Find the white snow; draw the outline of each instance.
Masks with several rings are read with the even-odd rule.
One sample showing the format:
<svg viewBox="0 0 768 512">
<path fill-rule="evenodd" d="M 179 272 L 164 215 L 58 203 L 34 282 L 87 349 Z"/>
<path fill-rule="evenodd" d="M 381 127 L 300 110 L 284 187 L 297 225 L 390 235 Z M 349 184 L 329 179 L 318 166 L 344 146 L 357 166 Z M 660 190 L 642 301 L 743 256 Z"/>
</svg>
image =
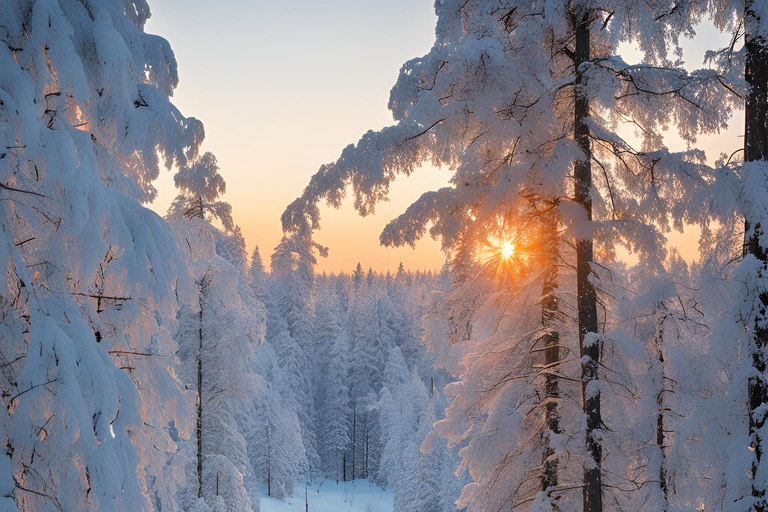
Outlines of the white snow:
<svg viewBox="0 0 768 512">
<path fill-rule="evenodd" d="M 357 480 L 353 482 L 336 482 L 332 480 L 314 484 L 307 488 L 307 493 L 309 512 L 393 512 L 393 494 L 391 490 L 386 490 L 366 480 Z M 306 512 L 305 495 L 305 484 L 297 482 L 294 487 L 294 496 L 288 496 L 282 501 L 274 498 L 268 497 L 265 488 L 258 490 L 261 496 L 260 507 L 261 512 Z"/>
</svg>

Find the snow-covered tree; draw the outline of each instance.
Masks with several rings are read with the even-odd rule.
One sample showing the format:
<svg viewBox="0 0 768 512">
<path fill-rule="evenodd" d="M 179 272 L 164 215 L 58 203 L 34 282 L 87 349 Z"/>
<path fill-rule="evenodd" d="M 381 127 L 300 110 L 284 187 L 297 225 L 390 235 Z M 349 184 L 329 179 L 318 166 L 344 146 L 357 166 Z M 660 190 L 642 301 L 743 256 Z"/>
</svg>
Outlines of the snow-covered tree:
<svg viewBox="0 0 768 512">
<path fill-rule="evenodd" d="M 701 211 L 696 192 L 706 188 L 702 152 L 669 153 L 662 144 L 662 129 L 674 123 L 683 138 L 692 142 L 699 131 L 712 131 L 724 126 L 733 95 L 709 96 L 711 88 L 720 90 L 720 77 L 714 71 L 684 72 L 671 59 L 680 33 L 690 32 L 689 19 L 663 3 L 602 1 L 495 2 L 481 1 L 437 3 L 437 42 L 426 56 L 406 62 L 389 100 L 397 124 L 377 132 L 368 132 L 356 145 L 347 147 L 337 161 L 319 169 L 301 196 L 283 213 L 284 228 L 298 230 L 319 226 L 318 202 L 324 200 L 337 207 L 351 184 L 357 210 L 365 216 L 386 196 L 391 182 L 400 174 L 410 175 L 425 160 L 453 170 L 451 185 L 425 194 L 380 235 L 384 245 L 412 244 L 427 232 L 440 238 L 459 266 L 466 269 L 504 217 L 518 214 L 521 197 L 537 205 L 557 204 L 557 231 L 576 243 L 571 261 L 576 270 L 574 286 L 578 344 L 570 347 L 580 355 L 585 422 L 583 476 L 559 486 L 584 485 L 583 508 L 587 511 L 603 510 L 603 425 L 602 374 L 600 356 L 616 341 L 599 333 L 595 261 L 595 242 L 601 264 L 607 264 L 615 244 L 623 244 L 650 260 L 664 259 L 662 232 Z M 649 62 L 632 66 L 614 54 L 619 42 L 635 40 Z M 619 135 L 616 128 L 626 120 L 637 129 L 638 145 Z M 501 492 L 513 485 L 498 483 Z"/>
<path fill-rule="evenodd" d="M 197 423 L 194 454 L 196 462 L 189 493 L 185 496 L 187 508 L 202 499 L 211 510 L 250 510 L 257 497 L 248 495 L 249 485 L 245 478 L 251 476 L 247 442 L 244 435 L 251 418 L 243 418 L 240 413 L 251 404 L 257 387 L 255 348 L 264 336 L 264 321 L 261 307 L 245 283 L 244 266 L 238 269 L 216 252 L 216 236 L 223 236 L 213 226 L 197 218 L 180 219 L 174 226 L 180 239 L 180 246 L 185 247 L 198 284 L 198 302 L 181 311 L 182 324 L 178 337 L 180 343 L 181 375 L 189 387 L 197 392 Z"/>
<path fill-rule="evenodd" d="M 350 442 L 349 435 L 350 398 L 349 393 L 349 346 L 347 336 L 341 324 L 342 309 L 333 287 L 325 286 L 318 293 L 315 315 L 314 330 L 317 359 L 316 368 L 316 401 L 315 405 L 318 415 L 318 430 L 317 435 L 323 471 L 326 475 L 347 481 L 346 458 Z"/>
<path fill-rule="evenodd" d="M 765 279 L 768 272 L 768 245 L 763 228 L 767 223 L 765 203 L 768 174 L 768 81 L 768 13 L 760 1 L 748 0 L 741 6 L 724 3 L 719 14 L 736 12 L 735 18 L 740 22 L 735 31 L 734 39 L 738 38 L 743 29 L 744 55 L 734 58 L 731 52 L 720 52 L 726 68 L 742 71 L 747 88 L 745 103 L 746 124 L 744 137 L 743 162 L 739 171 L 741 212 L 745 219 L 744 260 L 740 266 L 749 292 L 743 299 L 749 306 L 741 311 L 754 325 L 746 325 L 749 333 L 748 351 L 752 369 L 747 385 L 747 398 L 749 406 L 749 431 L 752 462 L 751 471 L 751 492 L 754 503 L 751 510 L 760 511 L 768 510 L 768 485 L 766 479 L 768 464 L 764 457 L 768 435 L 767 415 L 765 409 L 768 404 L 768 329 L 766 325 L 766 310 L 768 306 L 768 284 Z M 734 62 L 743 60 L 743 68 Z"/>
<path fill-rule="evenodd" d="M 724 155 L 718 163 L 717 178 L 712 188 L 709 215 L 721 225 L 705 231 L 705 235 L 719 246 L 709 256 L 730 250 L 734 253 L 738 250 L 732 235 L 743 230 L 742 258 L 738 265 L 722 264 L 714 258 L 702 265 L 701 278 L 715 278 L 711 272 L 714 267 L 724 276 L 737 284 L 727 292 L 732 306 L 726 315 L 734 321 L 725 323 L 740 326 L 729 331 L 721 324 L 713 333 L 712 342 L 730 347 L 731 359 L 719 365 L 737 373 L 730 389 L 713 380 L 709 385 L 720 393 L 742 397 L 747 404 L 748 422 L 742 426 L 748 437 L 747 444 L 741 435 L 734 440 L 730 460 L 726 474 L 721 476 L 728 485 L 724 502 L 744 502 L 744 475 L 749 477 L 750 510 L 767 510 L 768 506 L 766 495 L 764 447 L 766 416 L 764 412 L 768 394 L 768 380 L 766 376 L 768 337 L 764 319 L 768 296 L 765 280 L 767 256 L 764 229 L 765 221 L 766 167 L 765 162 L 768 157 L 768 85 L 768 38 L 765 20 L 766 12 L 764 2 L 749 0 L 716 2 L 690 1 L 680 12 L 692 24 L 707 16 L 719 28 L 730 33 L 731 41 L 727 47 L 708 52 L 707 58 L 723 79 L 720 94 L 725 90 L 738 94 L 738 106 L 744 108 L 746 121 L 743 147 L 734 147 L 730 156 Z M 750 469 L 743 471 L 742 460 L 750 460 Z M 723 289 L 705 281 L 707 289 Z M 739 259 L 731 253 L 730 262 Z M 738 430 L 735 422 L 729 427 Z"/>
<path fill-rule="evenodd" d="M 213 218 L 218 219 L 228 231 L 234 229 L 234 224 L 231 214 L 231 207 L 227 202 L 217 200 L 226 192 L 226 183 L 220 174 L 215 156 L 211 152 L 207 152 L 198 158 L 179 169 L 173 179 L 180 194 L 173 201 L 168 213 L 171 218 L 194 217 L 205 220 Z"/>
<path fill-rule="evenodd" d="M 454 504 L 460 493 L 462 480 L 453 473 L 451 454 L 447 448 L 446 441 L 438 436 L 433 427 L 437 417 L 435 412 L 444 405 L 437 402 L 440 395 L 438 390 L 433 390 L 431 394 L 427 407 L 420 421 L 418 437 L 423 439 L 420 449 L 420 454 L 416 484 L 419 490 L 417 497 L 413 504 L 413 509 L 422 512 L 452 512 L 459 508 Z"/>
<path fill-rule="evenodd" d="M 197 303 L 181 311 L 182 322 L 179 334 L 182 377 L 189 387 L 197 391 L 196 460 L 196 496 L 189 493 L 185 497 L 188 507 L 203 507 L 201 500 L 213 510 L 248 511 L 258 498 L 247 493 L 256 486 L 246 481 L 248 477 L 255 478 L 248 455 L 248 447 L 244 434 L 249 428 L 251 419 L 242 412 L 251 409 L 258 379 L 256 372 L 255 348 L 265 337 L 266 320 L 262 304 L 257 301 L 251 288 L 247 283 L 248 264 L 244 240 L 238 227 L 233 226 L 230 204 L 219 200 L 226 188 L 213 155 L 207 153 L 190 166 L 180 168 L 174 179 L 180 192 L 169 209 L 168 218 L 174 223 L 180 246 L 184 248 L 198 288 Z M 219 218 L 228 231 L 223 233 L 208 222 L 213 218 Z"/>
<path fill-rule="evenodd" d="M 268 293 L 267 282 L 268 278 L 261 254 L 258 246 L 256 246 L 251 257 L 247 275 L 248 283 L 256 297 L 260 300 L 264 300 Z"/>
<path fill-rule="evenodd" d="M 379 321 L 377 292 L 373 286 L 368 286 L 364 280 L 354 293 L 350 306 L 348 326 L 351 341 L 350 382 L 353 402 L 361 402 L 371 393 L 377 393 L 381 386 L 381 377 L 388 348 L 386 344 L 387 340 L 381 336 Z"/>
<path fill-rule="evenodd" d="M 295 401 L 289 399 L 292 395 L 285 373 L 280 367 L 276 356 L 269 341 L 257 349 L 258 372 L 261 377 L 261 386 L 255 398 L 255 405 L 249 420 L 249 432 L 247 436 L 249 447 L 249 456 L 256 476 L 260 484 L 266 486 L 267 495 L 281 499 L 293 492 L 293 484 L 307 469 L 306 456 L 302 440 L 300 423 L 297 415 Z"/>
<path fill-rule="evenodd" d="M 453 484 L 462 481 L 453 476 L 450 457 L 443 440 L 436 438 L 433 427 L 436 417 L 436 393 L 427 390 L 415 368 L 410 376 L 398 348 L 393 348 L 387 362 L 388 385 L 382 389 L 381 401 L 377 406 L 380 412 L 383 442 L 380 476 L 385 483 L 395 490 L 395 511 L 448 512 L 458 510 L 454 502 L 459 486 Z"/>
<path fill-rule="evenodd" d="M 150 10 L 144 0 L 89 2 L 10 0 L 0 4 L 3 43 L 0 47 L 0 190 L 0 243 L 6 276 L 0 291 L 3 312 L 0 384 L 4 406 L 0 408 L 0 436 L 5 447 L 1 477 L 4 506 L 26 510 L 147 510 L 177 508 L 175 495 L 184 478 L 184 457 L 174 458 L 178 440 L 192 433 L 193 394 L 185 392 L 174 376 L 176 311 L 194 288 L 168 228 L 157 215 L 137 204 L 155 197 L 154 181 L 162 166 L 182 165 L 195 156 L 203 137 L 202 123 L 182 115 L 168 100 L 178 80 L 174 56 L 166 40 L 143 31 Z"/>
<path fill-rule="evenodd" d="M 312 242 L 305 233 L 298 232 L 282 239 L 271 258 L 271 272 L 273 279 L 273 297 L 281 317 L 285 320 L 289 336 L 283 339 L 284 345 L 273 345 L 284 371 L 288 372 L 295 399 L 298 403 L 298 413 L 302 428 L 302 437 L 309 464 L 309 476 L 320 470 L 320 459 L 318 454 L 315 425 L 316 419 L 312 389 L 312 374 L 310 361 L 315 355 L 312 336 L 312 309 L 313 302 L 315 251 L 319 250 L 322 255 L 325 249 Z"/>
</svg>

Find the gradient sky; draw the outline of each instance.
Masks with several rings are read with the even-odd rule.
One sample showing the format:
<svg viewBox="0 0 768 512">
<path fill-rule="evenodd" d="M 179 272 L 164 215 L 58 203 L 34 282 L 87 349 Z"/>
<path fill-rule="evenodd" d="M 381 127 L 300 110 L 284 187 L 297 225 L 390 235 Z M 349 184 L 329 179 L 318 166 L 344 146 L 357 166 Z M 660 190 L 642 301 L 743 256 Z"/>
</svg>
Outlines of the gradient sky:
<svg viewBox="0 0 768 512">
<path fill-rule="evenodd" d="M 322 164 L 334 161 L 346 145 L 356 142 L 368 129 L 378 129 L 393 122 L 386 103 L 403 62 L 428 52 L 434 40 L 435 17 L 431 0 L 295 0 L 290 2 L 257 0 L 151 0 L 152 16 L 145 29 L 169 39 L 179 64 L 180 84 L 172 100 L 184 115 L 202 119 L 207 133 L 202 150 L 215 152 L 227 184 L 227 200 L 251 250 L 256 244 L 267 259 L 282 236 L 279 217 L 286 205 L 299 196 L 312 175 Z M 322 230 L 316 240 L 330 247 L 330 256 L 319 261 L 319 271 L 352 271 L 358 262 L 380 271 L 395 270 L 401 260 L 408 269 L 439 269 L 444 259 L 438 243 L 429 239 L 421 241 L 416 248 L 380 248 L 377 238 L 383 227 L 425 191 L 445 185 L 451 172 L 425 167 L 411 177 L 397 180 L 391 190 L 391 202 L 380 205 L 375 216 L 359 218 L 348 199 L 340 210 L 322 209 Z M 722 152 L 731 152 L 742 145 L 743 116 L 738 112 L 728 133 L 702 137 L 696 145 L 705 149 L 711 162 Z M 701 67 L 705 45 L 724 45 L 724 38 L 711 27 L 701 27 L 697 39 L 685 45 L 688 67 Z M 171 172 L 165 172 L 156 184 L 161 194 L 151 207 L 163 215 L 175 194 Z M 696 234 L 669 236 L 690 260 L 695 256 Z M 672 149 L 685 149 L 673 136 L 668 143 Z"/>
<path fill-rule="evenodd" d="M 256 244 L 267 259 L 282 236 L 279 217 L 285 207 L 302 192 L 312 174 L 323 164 L 335 160 L 347 144 L 356 142 L 368 129 L 378 129 L 393 122 L 387 107 L 389 92 L 404 61 L 428 52 L 433 42 L 435 19 L 431 0 L 344 0 L 279 2 L 258 0 L 151 0 L 152 16 L 145 29 L 169 39 L 179 64 L 180 83 L 173 100 L 182 113 L 202 120 L 207 130 L 203 150 L 215 152 L 228 188 L 224 199 L 232 204 L 235 220 L 241 226 L 250 251 Z M 392 188 L 391 202 L 380 205 L 374 217 L 359 218 L 348 200 L 340 211 L 324 208 L 318 242 L 330 247 L 330 256 L 318 262 L 320 271 L 352 270 L 359 261 L 378 270 L 395 270 L 401 260 L 409 268 L 439 269 L 444 259 L 437 243 L 428 238 L 413 248 L 387 249 L 378 246 L 378 236 L 387 221 L 399 214 L 426 189 L 444 185 L 450 174 L 426 167 L 408 179 L 399 180 Z M 163 215 L 174 196 L 172 173 L 164 173 L 157 185 L 161 195 L 151 207 Z"/>
</svg>

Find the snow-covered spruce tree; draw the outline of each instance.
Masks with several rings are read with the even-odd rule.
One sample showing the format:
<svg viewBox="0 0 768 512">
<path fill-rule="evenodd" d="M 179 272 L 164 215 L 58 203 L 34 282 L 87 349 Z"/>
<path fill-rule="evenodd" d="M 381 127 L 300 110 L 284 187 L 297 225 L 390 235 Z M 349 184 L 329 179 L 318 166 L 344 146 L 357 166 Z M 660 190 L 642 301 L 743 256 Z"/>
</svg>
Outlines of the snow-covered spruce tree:
<svg viewBox="0 0 768 512">
<path fill-rule="evenodd" d="M 265 341 L 258 353 L 258 373 L 263 381 L 254 399 L 255 412 L 252 416 L 248 437 L 249 445 L 256 447 L 248 453 L 259 482 L 267 488 L 268 495 L 282 499 L 286 495 L 292 493 L 294 484 L 300 476 L 306 475 L 309 466 L 303 441 L 301 423 L 298 415 L 300 399 L 297 395 L 295 372 L 298 348 L 290 334 L 287 322 L 276 299 L 280 294 L 280 288 L 271 275 L 265 272 L 258 252 L 254 251 L 249 270 L 249 283 L 256 295 L 264 302 L 267 312 L 267 331 Z"/>
<path fill-rule="evenodd" d="M 237 367 L 242 373 L 243 388 L 234 390 L 234 410 L 233 415 L 240 433 L 245 441 L 248 455 L 243 476 L 245 489 L 250 499 L 252 511 L 259 512 L 258 476 L 253 466 L 253 453 L 261 449 L 253 435 L 253 419 L 259 414 L 253 393 L 259 383 L 263 382 L 259 370 L 259 358 L 258 347 L 253 347 L 254 353 L 234 354 L 234 357 L 243 357 L 242 366 Z M 262 295 L 254 291 L 250 277 L 250 272 L 255 270 L 253 262 L 249 262 L 245 246 L 245 241 L 238 225 L 228 232 L 214 231 L 217 254 L 238 270 L 237 293 L 252 316 L 253 328 L 261 343 L 266 338 L 266 312 Z M 258 255 L 258 247 L 253 252 Z"/>
<path fill-rule="evenodd" d="M 350 343 L 349 380 L 351 403 L 351 462 L 352 478 L 368 478 L 376 473 L 380 451 L 377 445 L 378 413 L 372 408 L 378 401 L 378 395 L 382 385 L 381 379 L 388 350 L 394 343 L 392 332 L 382 320 L 380 305 L 387 292 L 379 284 L 378 280 L 372 273 L 369 278 L 364 276 L 352 295 L 347 323 Z"/>
<path fill-rule="evenodd" d="M 168 216 L 197 283 L 197 301 L 180 311 L 181 323 L 178 335 L 180 345 L 181 375 L 187 386 L 197 392 L 197 421 L 194 448 L 196 463 L 188 466 L 188 489 L 184 496 L 184 507 L 196 510 L 247 511 L 259 503 L 254 482 L 248 482 L 245 478 L 255 478 L 244 434 L 251 420 L 243 416 L 243 410 L 256 412 L 252 405 L 257 383 L 255 347 L 264 338 L 265 320 L 262 305 L 256 300 L 246 280 L 247 258 L 243 239 L 232 223 L 229 204 L 217 200 L 224 190 L 224 182 L 218 173 L 213 155 L 207 154 L 200 160 L 180 169 L 175 181 L 180 192 L 169 210 Z M 229 233 L 222 232 L 209 223 L 215 217 L 228 227 Z"/>
<path fill-rule="evenodd" d="M 399 374 L 396 381 L 390 383 L 393 387 L 392 391 L 387 387 L 383 388 L 379 405 L 382 427 L 384 448 L 381 463 L 381 470 L 384 482 L 394 490 L 395 498 L 395 510 L 399 512 L 413 510 L 420 495 L 425 492 L 419 481 L 420 446 L 426 433 L 423 426 L 429 395 L 415 368 L 410 376 L 401 353 L 396 347 L 387 362 L 397 364 L 401 368 L 387 370 L 390 375 Z"/>
<path fill-rule="evenodd" d="M 490 2 L 480 0 L 461 3 L 437 2 L 437 42 L 427 56 L 407 62 L 391 95 L 390 106 L 397 124 L 365 135 L 357 145 L 346 148 L 337 162 L 321 167 L 302 195 L 283 213 L 284 228 L 298 230 L 319 227 L 318 202 L 324 200 L 337 207 L 351 184 L 357 210 L 364 215 L 373 211 L 376 203 L 386 197 L 390 182 L 399 174 L 410 174 L 425 160 L 454 170 L 451 186 L 426 194 L 383 231 L 383 244 L 412 244 L 429 229 L 460 264 L 471 260 L 498 217 L 513 209 L 520 194 L 544 203 L 555 203 L 567 237 L 576 241 L 578 344 L 574 349 L 581 354 L 585 424 L 583 508 L 588 511 L 602 510 L 604 485 L 601 467 L 605 417 L 602 406 L 599 357 L 611 337 L 598 336 L 597 297 L 593 288 L 593 240 L 607 249 L 620 242 L 650 259 L 663 259 L 661 231 L 682 226 L 682 219 L 694 209 L 691 191 L 704 187 L 701 152 L 670 154 L 662 145 L 661 128 L 677 124 L 681 135 L 692 142 L 697 132 L 724 127 L 730 97 L 709 95 L 710 87 L 721 79 L 711 70 L 687 74 L 667 58 L 680 33 L 689 33 L 688 19 L 666 5 L 644 2 Z M 650 64 L 628 65 L 613 53 L 617 44 L 635 37 Z M 629 120 L 638 130 L 641 144 L 637 148 L 617 135 L 616 126 Z M 492 478 L 488 481 L 502 492 L 511 487 Z M 578 485 L 574 480 L 559 486 Z M 610 488 L 621 488 L 615 480 Z"/>
<path fill-rule="evenodd" d="M 437 390 L 428 389 L 420 377 L 416 366 L 410 374 L 399 347 L 393 347 L 390 351 L 383 376 L 384 386 L 381 392 L 381 399 L 377 406 L 379 413 L 383 447 L 378 476 L 381 481 L 395 490 L 395 512 L 417 511 L 422 512 L 449 512 L 458 510 L 454 502 L 458 495 L 459 488 L 456 484 L 462 481 L 453 474 L 453 464 L 456 460 L 448 450 L 445 441 L 436 436 L 433 427 L 436 417 L 436 409 L 444 405 L 442 394 Z"/>
<path fill-rule="evenodd" d="M 249 432 L 246 438 L 248 442 L 250 460 L 259 483 L 266 487 L 267 495 L 280 499 L 293 492 L 294 482 L 306 472 L 307 464 L 295 402 L 285 373 L 279 365 L 278 359 L 268 339 L 264 344 L 257 349 L 258 371 L 261 378 L 261 385 L 254 399 L 255 405 L 250 419 Z M 286 336 L 288 331 L 280 331 Z"/>
<path fill-rule="evenodd" d="M 248 268 L 247 278 L 249 286 L 250 286 L 255 297 L 265 304 L 268 293 L 268 287 L 267 283 L 268 277 L 258 245 L 256 246 L 252 254 Z"/>
<path fill-rule="evenodd" d="M 656 466 L 657 482 L 660 492 L 654 493 L 654 497 L 658 500 L 653 505 L 663 512 L 669 511 L 669 492 L 667 452 L 673 441 L 670 435 L 670 422 L 668 417 L 673 410 L 671 404 L 675 390 L 668 369 L 671 342 L 680 341 L 680 329 L 678 323 L 681 319 L 669 294 L 676 290 L 663 273 L 658 281 L 651 276 L 643 276 L 640 272 L 638 282 L 647 282 L 657 284 L 640 297 L 641 306 L 636 316 L 642 318 L 644 312 L 648 320 L 644 326 L 642 322 L 636 322 L 635 332 L 642 339 L 648 339 L 649 365 L 649 372 L 654 392 L 648 394 L 648 398 L 655 399 L 655 414 L 649 416 L 655 418 L 655 441 L 651 446 L 649 460 Z M 662 290 L 656 297 L 652 297 L 653 291 Z"/>
<path fill-rule="evenodd" d="M 204 133 L 200 122 L 183 116 L 168 100 L 178 80 L 174 55 L 165 39 L 143 32 L 150 11 L 144 0 L 85 2 L 13 0 L 0 2 L 0 195 L 0 240 L 6 276 L 0 289 L 2 314 L 0 438 L 5 447 L 0 478 L 3 506 L 27 511 L 176 509 L 175 491 L 183 481 L 184 457 L 172 457 L 179 439 L 192 434 L 192 393 L 185 393 L 174 376 L 176 344 L 173 339 L 178 303 L 195 290 L 168 229 L 158 216 L 137 204 L 152 199 L 161 161 L 169 167 L 195 156 Z"/>
<path fill-rule="evenodd" d="M 315 368 L 316 376 L 316 395 L 315 408 L 318 415 L 317 434 L 323 473 L 337 480 L 347 480 L 346 456 L 350 444 L 349 433 L 350 399 L 349 392 L 349 343 L 341 322 L 342 313 L 341 305 L 334 289 L 329 286 L 326 279 L 319 288 L 315 310 L 314 331 L 317 358 Z"/>
<path fill-rule="evenodd" d="M 397 273 L 391 279 L 387 284 L 387 290 L 394 312 L 394 317 L 392 327 L 396 339 L 396 343 L 406 354 L 417 353 L 423 346 L 420 342 L 422 338 L 413 339 L 414 333 L 407 329 L 413 324 L 413 315 L 417 315 L 419 312 L 413 311 L 408 301 L 412 291 L 407 282 L 408 275 L 402 263 L 400 263 Z"/>
<path fill-rule="evenodd" d="M 422 341 L 422 317 L 434 287 L 433 283 L 414 282 L 412 273 L 406 272 L 401 262 L 397 272 L 388 287 L 388 292 L 392 307 L 391 328 L 395 337 L 395 343 L 401 350 L 407 362 L 411 365 L 418 365 L 426 369 L 434 367 L 432 355 L 427 353 L 426 346 Z"/>
<path fill-rule="evenodd" d="M 379 320 L 376 291 L 374 287 L 368 285 L 364 278 L 354 292 L 351 299 L 348 325 L 351 344 L 350 378 L 352 389 L 353 403 L 361 400 L 371 393 L 377 393 L 381 386 L 381 377 L 385 359 L 386 349 L 382 349 L 382 340 L 379 335 Z"/>
<path fill-rule="evenodd" d="M 274 282 L 273 297 L 279 314 L 285 321 L 289 337 L 281 338 L 284 344 L 278 344 L 276 339 L 273 346 L 279 358 L 281 367 L 286 372 L 298 406 L 298 415 L 301 423 L 303 444 L 305 449 L 308 463 L 308 476 L 310 480 L 320 469 L 320 460 L 317 449 L 316 430 L 316 414 L 313 397 L 313 374 L 310 362 L 316 357 L 312 334 L 312 307 L 313 306 L 315 250 L 324 255 L 324 248 L 312 242 L 307 233 L 297 232 L 283 238 L 271 257 L 271 275 Z"/>
<path fill-rule="evenodd" d="M 448 448 L 445 440 L 438 436 L 432 427 L 437 418 L 437 411 L 445 408 L 447 404 L 441 392 L 435 388 L 431 392 L 427 408 L 419 426 L 420 430 L 418 437 L 423 439 L 420 449 L 420 455 L 417 481 L 420 488 L 419 494 L 414 504 L 417 511 L 422 512 L 451 512 L 459 510 L 455 503 L 460 493 L 463 479 L 457 478 L 454 472 L 455 463 L 457 459 Z"/>
</svg>

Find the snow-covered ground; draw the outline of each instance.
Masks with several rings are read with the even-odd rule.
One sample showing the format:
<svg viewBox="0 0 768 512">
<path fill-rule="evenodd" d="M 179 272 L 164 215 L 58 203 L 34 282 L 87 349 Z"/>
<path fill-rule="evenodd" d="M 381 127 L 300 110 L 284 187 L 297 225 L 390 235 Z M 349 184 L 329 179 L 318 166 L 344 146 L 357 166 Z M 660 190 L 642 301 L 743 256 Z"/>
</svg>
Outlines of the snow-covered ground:
<svg viewBox="0 0 768 512">
<path fill-rule="evenodd" d="M 385 490 L 367 480 L 357 480 L 353 482 L 343 482 L 327 481 L 309 486 L 307 494 L 310 512 L 393 512 L 393 494 L 391 490 Z M 260 505 L 261 512 L 305 512 L 305 487 L 303 483 L 296 483 L 293 497 L 286 497 L 283 501 L 267 497 L 265 490 L 262 490 Z"/>
</svg>

